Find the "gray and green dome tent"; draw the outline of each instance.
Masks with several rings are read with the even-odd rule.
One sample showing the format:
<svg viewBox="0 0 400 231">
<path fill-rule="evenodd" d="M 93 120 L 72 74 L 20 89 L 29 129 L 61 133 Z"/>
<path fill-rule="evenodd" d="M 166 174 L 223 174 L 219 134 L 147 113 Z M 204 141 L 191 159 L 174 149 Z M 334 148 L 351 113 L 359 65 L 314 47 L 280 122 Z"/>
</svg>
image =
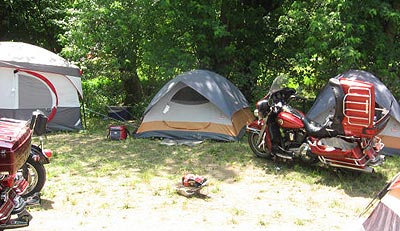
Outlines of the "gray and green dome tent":
<svg viewBox="0 0 400 231">
<path fill-rule="evenodd" d="M 154 97 L 146 109 L 143 116 L 142 122 L 135 136 L 139 138 L 149 138 L 153 137 L 177 140 L 200 140 L 209 139 L 227 141 L 239 140 L 242 136 L 247 122 L 251 122 L 254 117 L 249 109 L 247 100 L 237 87 L 232 84 L 229 80 L 213 72 L 205 70 L 193 70 L 182 74 L 169 81 Z"/>
</svg>

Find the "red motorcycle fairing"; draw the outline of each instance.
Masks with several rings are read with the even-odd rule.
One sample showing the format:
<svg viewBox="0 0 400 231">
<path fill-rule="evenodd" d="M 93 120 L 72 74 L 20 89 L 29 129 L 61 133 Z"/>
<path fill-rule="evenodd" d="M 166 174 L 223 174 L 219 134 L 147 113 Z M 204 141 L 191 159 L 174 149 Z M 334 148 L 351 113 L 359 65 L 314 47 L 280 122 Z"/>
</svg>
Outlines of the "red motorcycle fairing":
<svg viewBox="0 0 400 231">
<path fill-rule="evenodd" d="M 0 230 L 15 228 L 27 227 L 31 218 L 30 214 L 25 210 L 26 202 L 21 196 L 28 186 L 28 182 L 23 177 L 18 175 L 17 172 L 25 163 L 30 153 L 31 147 L 31 143 L 32 131 L 27 121 L 5 118 L 0 118 L 0 173 L 2 178 L 0 182 Z"/>
<path fill-rule="evenodd" d="M 295 129 L 304 128 L 304 124 L 302 120 L 296 116 L 289 112 L 287 112 L 283 111 L 279 113 L 276 120 L 279 126 L 283 128 L 291 128 Z"/>
</svg>

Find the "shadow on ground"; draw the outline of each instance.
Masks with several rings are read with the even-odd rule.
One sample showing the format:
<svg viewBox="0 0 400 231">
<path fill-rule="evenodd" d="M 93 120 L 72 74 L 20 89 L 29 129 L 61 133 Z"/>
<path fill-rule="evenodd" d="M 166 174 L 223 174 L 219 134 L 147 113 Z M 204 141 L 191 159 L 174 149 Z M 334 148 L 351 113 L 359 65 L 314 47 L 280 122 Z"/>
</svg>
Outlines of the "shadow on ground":
<svg viewBox="0 0 400 231">
<path fill-rule="evenodd" d="M 233 182 L 242 175 L 241 168 L 250 165 L 265 171 L 265 177 L 270 177 L 274 175 L 295 175 L 294 180 L 301 180 L 305 178 L 312 184 L 318 184 L 342 189 L 350 196 L 370 197 L 376 194 L 386 183 L 391 177 L 383 166 L 377 172 L 372 174 L 307 165 L 303 163 L 283 162 L 257 158 L 251 152 L 244 137 L 241 142 L 231 142 L 233 143 L 207 141 L 195 146 L 169 146 L 161 145 L 159 140 L 129 138 L 123 141 L 110 141 L 101 134 L 54 134 L 54 137 L 49 137 L 49 146 L 55 154 L 52 160 L 53 164 L 61 167 L 66 166 L 72 171 L 85 176 L 98 176 L 114 174 L 121 174 L 121 170 L 127 174 L 149 174 L 157 176 L 163 176 L 168 175 L 181 176 L 187 173 L 194 173 L 204 175 L 209 175 L 218 180 L 226 182 Z"/>
</svg>

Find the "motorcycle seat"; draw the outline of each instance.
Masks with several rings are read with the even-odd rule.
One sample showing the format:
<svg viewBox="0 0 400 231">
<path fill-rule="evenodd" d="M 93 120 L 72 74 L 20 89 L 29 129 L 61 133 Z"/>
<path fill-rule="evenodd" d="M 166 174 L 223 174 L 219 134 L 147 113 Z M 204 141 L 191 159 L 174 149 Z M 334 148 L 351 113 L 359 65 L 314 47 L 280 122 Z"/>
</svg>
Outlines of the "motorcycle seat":
<svg viewBox="0 0 400 231">
<path fill-rule="evenodd" d="M 340 134 L 340 132 L 331 128 L 330 129 L 331 122 L 327 121 L 324 125 L 321 125 L 318 123 L 310 120 L 305 117 L 302 117 L 302 120 L 304 124 L 305 130 L 307 131 L 308 135 L 313 137 L 318 138 L 334 137 Z"/>
<path fill-rule="evenodd" d="M 344 117 L 343 112 L 343 104 L 344 92 L 340 83 L 338 79 L 331 78 L 329 81 L 329 85 L 332 89 L 335 100 L 335 109 L 334 114 L 327 118 L 327 121 L 322 125 L 305 117 L 301 119 L 308 134 L 316 138 L 321 138 L 334 137 L 338 135 L 344 135 L 344 129 L 343 131 L 342 121 Z"/>
</svg>

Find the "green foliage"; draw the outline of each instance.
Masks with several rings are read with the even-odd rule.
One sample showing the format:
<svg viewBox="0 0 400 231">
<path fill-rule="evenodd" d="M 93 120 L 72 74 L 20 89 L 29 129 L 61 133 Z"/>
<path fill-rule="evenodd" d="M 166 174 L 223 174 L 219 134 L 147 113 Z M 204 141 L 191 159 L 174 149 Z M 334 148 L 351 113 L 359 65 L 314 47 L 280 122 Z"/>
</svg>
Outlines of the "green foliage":
<svg viewBox="0 0 400 231">
<path fill-rule="evenodd" d="M 63 33 L 62 26 L 62 21 L 66 15 L 66 11 L 70 6 L 69 1 L 57 0 L 43 0 L 39 1 L 23 0 L 4 0 L 0 2 L 0 41 L 9 41 L 25 42 L 35 44 L 55 52 L 59 52 L 61 50 L 61 46 L 57 41 L 58 35 Z"/>
<path fill-rule="evenodd" d="M 100 76 L 99 77 L 91 79 L 84 81 L 82 85 L 83 91 L 87 93 L 84 99 L 85 106 L 90 109 L 88 115 L 92 115 L 90 112 L 92 110 L 99 112 L 103 114 L 107 114 L 107 106 L 112 105 L 116 102 L 121 102 L 123 93 L 119 87 L 120 83 L 118 81 L 114 81 L 109 78 Z M 104 94 L 104 92 L 109 92 L 108 94 Z"/>
<path fill-rule="evenodd" d="M 140 114 L 146 104 L 164 83 L 178 74 L 193 69 L 209 69 L 226 77 L 239 87 L 249 101 L 253 102 L 264 96 L 275 77 L 282 74 L 289 75 L 313 98 L 329 78 L 349 69 L 364 69 L 377 75 L 399 99 L 400 95 L 400 42 L 400 4 L 390 0 L 370 0 L 360 1 L 332 0 L 326 1 L 310 0 L 261 1 L 219 0 L 212 1 L 188 0 L 184 2 L 164 0 L 153 1 L 143 0 L 39 1 L 7 1 L 0 2 L 0 20 L 2 27 L 0 38 L 27 41 L 57 51 L 62 47 L 62 55 L 77 64 L 83 69 L 84 90 L 87 106 L 99 111 L 104 104 L 132 106 L 134 112 Z M 58 45 L 54 38 L 60 39 Z"/>
<path fill-rule="evenodd" d="M 275 41 L 279 46 L 278 50 L 287 61 L 286 68 L 294 75 L 301 79 L 305 77 L 313 80 L 312 84 L 317 90 L 329 78 L 349 69 L 365 69 L 374 73 L 387 83 L 394 81 L 398 82 L 399 71 L 397 66 L 396 72 L 388 72 L 394 66 L 398 65 L 400 46 L 394 39 L 399 36 L 399 5 L 385 1 L 372 0 L 366 1 L 354 1 L 333 0 L 329 1 L 287 1 L 281 6 L 285 9 L 279 18 L 279 33 Z M 392 86 L 392 91 L 399 97 L 399 90 Z"/>
</svg>

